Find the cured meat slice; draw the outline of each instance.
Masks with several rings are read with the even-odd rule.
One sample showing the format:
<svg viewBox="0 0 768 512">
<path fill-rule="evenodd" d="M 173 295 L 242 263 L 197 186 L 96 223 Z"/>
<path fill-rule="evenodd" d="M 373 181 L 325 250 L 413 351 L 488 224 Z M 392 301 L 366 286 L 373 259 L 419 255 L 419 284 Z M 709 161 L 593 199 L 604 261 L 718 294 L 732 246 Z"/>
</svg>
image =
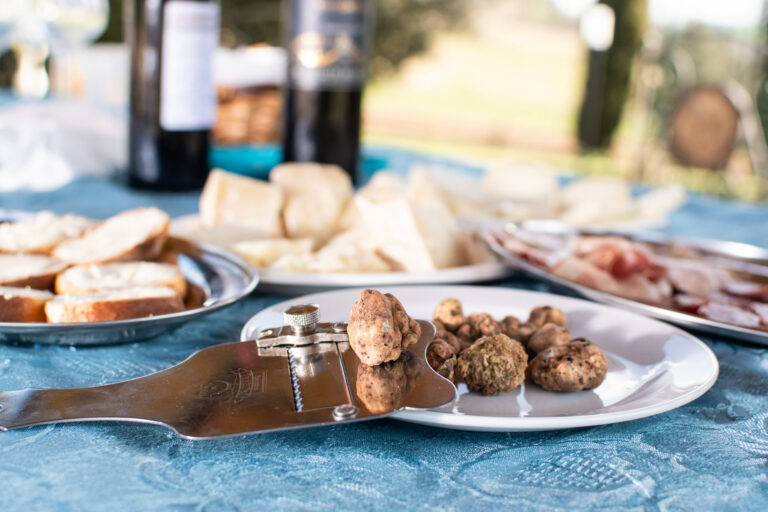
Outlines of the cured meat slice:
<svg viewBox="0 0 768 512">
<path fill-rule="evenodd" d="M 560 261 L 552 268 L 552 272 L 560 277 L 612 294 L 651 304 L 664 305 L 670 305 L 672 294 L 672 288 L 668 280 L 662 279 L 654 281 L 642 275 L 634 274 L 624 279 L 616 279 L 612 274 L 585 261 L 575 257 L 567 257 Z"/>
<path fill-rule="evenodd" d="M 748 299 L 764 302 L 768 302 L 768 285 L 753 282 L 743 281 L 731 281 L 724 284 L 722 288 L 728 294 Z"/>
<path fill-rule="evenodd" d="M 690 313 L 696 313 L 699 308 L 706 303 L 706 299 L 690 295 L 682 294 L 676 294 L 673 299 L 673 304 L 676 309 Z"/>
<path fill-rule="evenodd" d="M 763 326 L 768 327 L 768 303 L 754 302 L 751 306 L 752 311 L 756 313 L 760 318 L 763 324 Z"/>
<path fill-rule="evenodd" d="M 661 263 L 667 268 L 667 275 L 675 288 L 688 295 L 705 297 L 720 290 L 730 277 L 729 272 L 721 269 L 717 269 L 700 261 L 687 259 L 669 258 L 664 258 Z"/>
<path fill-rule="evenodd" d="M 716 302 L 709 302 L 698 308 L 697 313 L 702 316 L 711 320 L 717 321 L 749 328 L 756 328 L 760 326 L 761 322 L 761 318 L 756 314 L 731 304 L 720 303 Z"/>
</svg>

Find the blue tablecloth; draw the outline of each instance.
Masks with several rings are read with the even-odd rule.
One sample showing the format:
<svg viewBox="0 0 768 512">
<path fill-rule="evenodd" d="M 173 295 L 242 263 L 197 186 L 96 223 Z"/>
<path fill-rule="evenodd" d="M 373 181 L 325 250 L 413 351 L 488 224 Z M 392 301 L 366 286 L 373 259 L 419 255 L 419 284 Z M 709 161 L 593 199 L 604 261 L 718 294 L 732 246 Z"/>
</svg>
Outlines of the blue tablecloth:
<svg viewBox="0 0 768 512">
<path fill-rule="evenodd" d="M 345 509 L 350 510 L 407 509 L 492 510 L 504 507 L 537 510 L 561 509 L 768 510 L 768 350 L 714 338 L 704 338 L 720 358 L 721 377 L 713 389 L 697 401 L 671 412 L 634 422 L 574 430 L 524 434 L 493 434 L 442 430 L 385 420 L 349 425 L 194 443 L 155 427 L 120 424 L 85 424 L 39 427 L 0 434 L 0 510 L 124 511 L 147 510 L 212 511 Z M 0 346 L 0 390 L 30 387 L 75 387 L 102 384 L 144 375 L 175 364 L 196 350 L 219 342 L 236 340 L 241 326 L 253 313 L 284 298 L 256 293 L 236 306 L 187 325 L 173 333 L 142 343 L 84 349 L 55 346 Z M 105 217 L 119 210 L 142 205 L 156 205 L 175 215 L 196 211 L 195 193 L 170 194 L 132 191 L 109 181 L 82 180 L 54 192 L 0 194 L 0 208 L 43 209 Z M 768 208 L 692 195 L 684 207 L 673 215 L 667 233 L 708 237 L 768 245 Z M 405 169 L 418 155 L 376 147 L 365 154 L 369 166 Z M 516 278 L 502 285 L 546 290 L 543 285 Z"/>
</svg>

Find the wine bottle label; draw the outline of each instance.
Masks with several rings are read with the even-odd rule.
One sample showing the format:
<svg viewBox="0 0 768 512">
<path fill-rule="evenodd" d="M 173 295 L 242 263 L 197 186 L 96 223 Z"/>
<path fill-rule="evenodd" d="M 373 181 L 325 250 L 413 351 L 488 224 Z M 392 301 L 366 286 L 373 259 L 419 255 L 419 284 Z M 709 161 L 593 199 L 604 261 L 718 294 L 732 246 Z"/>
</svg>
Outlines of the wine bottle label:
<svg viewBox="0 0 768 512">
<path fill-rule="evenodd" d="M 367 75 L 368 35 L 372 10 L 372 2 L 368 0 L 293 0 L 291 15 L 291 38 L 289 42 L 289 80 L 291 85 L 300 89 L 315 90 L 358 90 L 362 88 Z"/>
<path fill-rule="evenodd" d="M 203 2 L 175 0 L 165 4 L 163 12 L 163 26 L 160 89 L 160 124 L 163 129 L 171 131 L 183 131 L 204 130 L 212 127 L 216 118 L 216 97 L 213 79 L 213 57 L 218 44 L 220 20 L 220 8 L 217 2 Z"/>
</svg>

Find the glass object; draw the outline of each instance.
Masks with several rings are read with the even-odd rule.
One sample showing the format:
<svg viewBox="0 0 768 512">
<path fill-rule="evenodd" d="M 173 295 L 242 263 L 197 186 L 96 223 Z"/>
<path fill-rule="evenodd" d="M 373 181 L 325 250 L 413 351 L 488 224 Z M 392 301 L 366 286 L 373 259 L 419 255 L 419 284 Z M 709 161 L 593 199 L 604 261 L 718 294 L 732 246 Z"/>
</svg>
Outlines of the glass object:
<svg viewBox="0 0 768 512">
<path fill-rule="evenodd" d="M 1 0 L 0 5 L 0 50 L 10 45 L 15 51 L 19 65 L 13 82 L 14 90 L 19 96 L 37 98 L 45 96 L 49 89 L 49 78 L 44 64 L 51 53 L 60 53 L 73 51 L 88 44 L 97 38 L 106 29 L 109 11 L 108 0 Z"/>
</svg>

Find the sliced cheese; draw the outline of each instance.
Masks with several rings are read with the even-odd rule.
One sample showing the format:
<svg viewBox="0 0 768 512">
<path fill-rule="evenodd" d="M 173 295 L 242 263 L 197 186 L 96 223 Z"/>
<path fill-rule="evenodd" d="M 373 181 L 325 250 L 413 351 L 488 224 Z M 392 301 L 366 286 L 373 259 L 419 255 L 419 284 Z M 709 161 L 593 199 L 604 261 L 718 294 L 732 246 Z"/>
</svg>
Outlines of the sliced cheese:
<svg viewBox="0 0 768 512">
<path fill-rule="evenodd" d="M 281 258 L 288 255 L 296 256 L 311 253 L 314 243 L 313 239 L 309 238 L 302 238 L 300 239 L 267 239 L 238 242 L 231 247 L 233 251 L 251 264 L 257 267 L 268 267 Z"/>
<path fill-rule="evenodd" d="M 279 187 L 263 181 L 234 174 L 218 169 L 214 169 L 207 180 L 200 198 L 199 204 L 201 223 L 204 228 L 209 229 L 221 226 L 238 226 L 252 230 L 252 238 L 269 237 L 283 237 L 281 214 L 284 201 L 283 191 Z"/>
<path fill-rule="evenodd" d="M 298 255 L 286 255 L 275 262 L 271 269 L 282 272 L 296 272 L 331 273 L 387 272 L 394 269 L 370 246 L 370 241 L 366 227 L 359 227 L 337 235 L 324 247 L 317 252 Z"/>
<path fill-rule="evenodd" d="M 275 167 L 270 173 L 270 182 L 280 187 L 285 193 L 286 201 L 283 211 L 283 219 L 287 236 L 291 238 L 309 237 L 324 240 L 332 235 L 353 194 L 352 184 L 349 175 L 338 166 L 313 163 L 286 163 Z"/>
<path fill-rule="evenodd" d="M 372 246 L 387 258 L 398 264 L 404 270 L 411 272 L 430 272 L 438 269 L 459 266 L 467 263 L 466 236 L 452 215 L 442 208 L 424 207 L 412 204 L 405 195 L 388 190 L 380 190 L 375 193 L 359 194 L 356 198 L 356 204 L 369 232 Z"/>
</svg>

